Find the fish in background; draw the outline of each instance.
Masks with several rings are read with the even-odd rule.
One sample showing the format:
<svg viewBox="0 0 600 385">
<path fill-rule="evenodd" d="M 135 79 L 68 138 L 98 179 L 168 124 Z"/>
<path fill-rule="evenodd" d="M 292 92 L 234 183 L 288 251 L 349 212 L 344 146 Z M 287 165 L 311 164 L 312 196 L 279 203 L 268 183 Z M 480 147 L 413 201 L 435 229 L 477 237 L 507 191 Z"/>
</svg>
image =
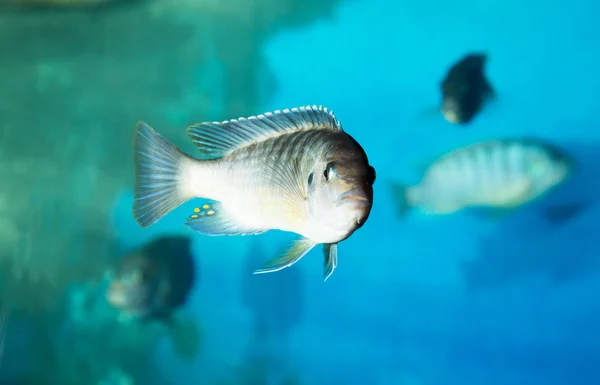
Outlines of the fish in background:
<svg viewBox="0 0 600 385">
<path fill-rule="evenodd" d="M 514 215 L 498 223 L 493 232 L 480 239 L 476 258 L 463 262 L 460 267 L 467 289 L 477 289 L 498 286 L 511 282 L 535 276 L 545 277 L 553 284 L 564 284 L 583 276 L 597 273 L 600 269 L 600 259 L 597 254 L 600 249 L 600 241 L 596 227 L 590 224 L 596 223 L 600 208 L 600 155 L 600 142 L 566 141 L 560 144 L 573 156 L 577 164 L 577 170 L 568 181 L 552 191 L 545 198 L 525 207 Z"/>
<path fill-rule="evenodd" d="M 588 209 L 594 206 L 600 197 L 600 161 L 600 141 L 578 141 L 569 140 L 561 142 L 561 148 L 571 154 L 577 166 L 577 170 L 567 181 L 551 191 L 545 198 L 528 207 L 524 214 L 536 214 L 542 212 L 544 218 L 550 223 L 565 223 L 588 211 Z"/>
<path fill-rule="evenodd" d="M 197 281 L 196 265 L 191 250 L 191 238 L 182 236 L 163 236 L 149 243 L 125 256 L 120 260 L 111 280 L 106 295 L 108 302 L 119 311 L 124 319 L 132 319 L 143 322 L 155 320 L 163 323 L 169 326 L 173 326 L 173 312 L 186 303 L 190 293 Z"/>
<path fill-rule="evenodd" d="M 197 207 L 185 223 L 190 230 L 207 235 L 240 235 L 259 234 L 269 230 L 280 230 L 296 233 L 302 237 L 278 256 L 266 262 L 255 274 L 274 272 L 293 265 L 318 244 L 324 244 L 324 280 L 328 278 L 337 266 L 337 245 L 365 224 L 371 211 L 376 170 L 369 163 L 365 151 L 353 137 L 346 133 L 332 111 L 320 106 L 306 106 L 220 122 L 206 122 L 188 126 L 187 133 L 202 154 L 199 160 L 184 153 L 144 122 L 139 122 L 135 129 L 134 140 L 135 183 L 134 190 L 133 216 L 141 227 L 148 227 L 185 202 L 194 198 L 203 198 L 213 201 Z"/>
<path fill-rule="evenodd" d="M 440 86 L 442 97 L 441 113 L 448 122 L 458 124 L 465 124 L 470 122 L 481 110 L 486 102 L 494 97 L 495 93 L 485 75 L 485 66 L 487 59 L 487 55 L 480 53 L 473 53 L 465 56 L 456 63 L 452 65 L 445 77 Z"/>
<path fill-rule="evenodd" d="M 400 217 L 413 207 L 417 207 L 424 213 L 430 215 L 452 214 L 468 208 L 480 209 L 479 213 L 493 216 L 511 211 L 543 196 L 567 180 L 576 169 L 576 162 L 568 153 L 559 147 L 539 139 L 531 138 L 497 139 L 479 142 L 456 149 L 441 156 L 426 167 L 420 183 L 408 187 L 396 182 L 391 184 Z"/>
</svg>

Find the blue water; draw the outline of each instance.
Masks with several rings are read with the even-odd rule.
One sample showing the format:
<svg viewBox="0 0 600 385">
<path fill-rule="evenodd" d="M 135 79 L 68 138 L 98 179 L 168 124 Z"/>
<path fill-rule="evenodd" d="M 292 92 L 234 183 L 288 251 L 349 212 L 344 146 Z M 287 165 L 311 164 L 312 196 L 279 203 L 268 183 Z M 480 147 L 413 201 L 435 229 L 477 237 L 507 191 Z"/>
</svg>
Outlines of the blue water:
<svg viewBox="0 0 600 385">
<path fill-rule="evenodd" d="M 439 153 L 476 140 L 507 136 L 534 135 L 558 142 L 599 143 L 600 63 L 597 40 L 600 35 L 600 3 L 589 1 L 504 0 L 416 1 L 371 0 L 347 2 L 330 18 L 303 29 L 288 30 L 270 41 L 264 51 L 277 82 L 277 91 L 260 112 L 319 103 L 333 109 L 347 131 L 362 144 L 377 172 L 374 209 L 366 225 L 341 245 L 339 267 L 325 284 L 322 279 L 322 258 L 316 249 L 292 268 L 301 272 L 306 297 L 302 323 L 294 329 L 289 347 L 292 366 L 301 372 L 307 384 L 495 385 L 538 384 L 549 385 L 600 384 L 600 358 L 598 278 L 600 204 L 589 203 L 583 213 L 562 226 L 549 226 L 534 208 L 512 217 L 490 219 L 464 214 L 441 218 L 426 217 L 415 213 L 401 221 L 395 215 L 387 183 L 391 180 L 416 182 L 420 165 Z M 239 293 L 241 277 L 252 272 L 243 269 L 243 257 L 251 242 L 249 237 L 207 237 L 193 236 L 197 257 L 202 263 L 202 280 L 188 306 L 205 324 L 206 341 L 203 356 L 191 364 L 173 360 L 167 342 L 159 354 L 164 360 L 164 370 L 182 384 L 216 370 L 215 365 L 234 365 L 243 360 L 251 329 L 248 310 L 242 306 Z M 453 126 L 439 118 L 423 116 L 422 111 L 439 103 L 438 84 L 450 63 L 474 49 L 489 52 L 487 74 L 500 97 L 466 128 Z M 125 192 L 116 204 L 115 223 L 127 247 L 143 243 L 160 232 L 188 232 L 182 225 L 190 206 L 179 209 L 151 229 L 140 229 L 131 217 L 131 192 Z M 485 258 L 488 264 L 489 285 L 466 286 L 462 262 Z M 593 199 L 599 196 L 588 188 L 600 174 L 590 171 L 574 193 Z M 286 235 L 271 233 L 260 235 L 268 252 L 273 252 Z M 571 269 L 568 279 L 553 281 L 545 273 Z M 266 302 L 272 293 L 264 292 Z"/>
</svg>

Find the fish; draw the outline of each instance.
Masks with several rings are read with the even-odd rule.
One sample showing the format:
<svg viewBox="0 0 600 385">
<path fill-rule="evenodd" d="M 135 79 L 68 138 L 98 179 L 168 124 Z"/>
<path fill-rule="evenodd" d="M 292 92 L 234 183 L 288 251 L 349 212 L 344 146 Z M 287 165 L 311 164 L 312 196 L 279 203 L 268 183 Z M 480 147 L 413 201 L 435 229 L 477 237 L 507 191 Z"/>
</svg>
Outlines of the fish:
<svg viewBox="0 0 600 385">
<path fill-rule="evenodd" d="M 196 158 L 184 153 L 142 120 L 137 123 L 134 135 L 134 156 L 135 172 L 133 217 L 140 226 L 149 227 L 173 210 L 191 199 L 202 198 L 211 202 L 196 207 L 185 223 L 186 227 L 197 233 L 213 236 L 257 235 L 272 229 L 294 233 L 300 237 L 253 273 L 258 274 L 274 272 L 292 266 L 317 245 L 322 244 L 324 256 L 324 281 L 329 278 L 337 266 L 338 255 L 337 246 L 365 224 L 370 214 L 373 202 L 373 187 L 376 177 L 375 169 L 369 163 L 366 152 L 358 142 L 342 128 L 341 123 L 327 107 L 312 105 L 264 113 L 259 115 L 217 122 L 204 122 L 189 126 L 186 132 L 201 154 Z"/>
<path fill-rule="evenodd" d="M 158 321 L 169 326 L 174 326 L 173 313 L 187 302 L 190 293 L 197 283 L 197 276 L 196 265 L 191 249 L 191 239 L 186 236 L 164 236 L 154 240 L 131 252 L 120 259 L 115 270 L 110 276 L 110 282 L 106 294 L 107 302 L 119 311 L 121 318 L 128 320 L 132 319 L 141 322 Z"/>
<path fill-rule="evenodd" d="M 495 92 L 486 77 L 484 72 L 487 59 L 487 54 L 477 53 L 473 53 L 465 56 L 460 60 L 451 66 L 440 85 L 442 97 L 441 109 L 441 113 L 448 122 L 455 124 L 466 124 L 472 121 L 483 107 L 485 103 L 495 96 Z"/>
<path fill-rule="evenodd" d="M 451 151 L 437 158 L 426 167 L 420 182 L 412 186 L 406 186 L 395 181 L 390 184 L 397 206 L 399 216 L 404 216 L 411 207 L 418 207 L 424 214 L 435 215 L 452 214 L 467 208 L 482 208 L 479 214 L 495 216 L 510 212 L 516 208 L 543 196 L 567 180 L 577 168 L 576 162 L 571 155 L 562 149 L 541 139 L 540 138 L 519 138 L 495 139 L 478 142 Z"/>
</svg>

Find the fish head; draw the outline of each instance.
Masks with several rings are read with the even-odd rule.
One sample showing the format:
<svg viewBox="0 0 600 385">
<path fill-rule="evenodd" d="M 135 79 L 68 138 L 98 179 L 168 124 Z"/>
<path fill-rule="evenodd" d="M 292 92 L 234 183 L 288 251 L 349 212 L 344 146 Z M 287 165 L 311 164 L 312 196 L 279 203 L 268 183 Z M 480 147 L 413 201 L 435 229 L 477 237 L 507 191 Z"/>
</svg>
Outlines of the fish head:
<svg viewBox="0 0 600 385">
<path fill-rule="evenodd" d="M 545 148 L 544 151 L 540 150 L 530 153 L 530 158 L 527 167 L 527 173 L 536 191 L 542 193 L 553 187 L 558 185 L 567 179 L 573 171 L 575 166 L 574 160 L 567 154 L 557 149 Z"/>
<path fill-rule="evenodd" d="M 459 123 L 463 120 L 461 116 L 462 115 L 459 102 L 454 98 L 447 98 L 442 102 L 441 112 L 444 117 L 448 122 L 453 123 Z"/>
<path fill-rule="evenodd" d="M 443 92 L 443 98 L 440 112 L 448 122 L 455 124 L 468 122 L 480 108 L 482 101 L 482 96 L 478 94 L 474 88 L 467 82 L 463 81 L 459 82 L 448 82 L 443 85 L 442 94 Z"/>
<path fill-rule="evenodd" d="M 375 169 L 370 165 L 363 149 L 355 140 L 345 133 L 346 138 L 333 143 L 327 151 L 316 159 L 309 179 L 307 198 L 310 215 L 321 224 L 330 229 L 349 233 L 361 227 L 367 220 L 372 207 L 373 197 L 373 187 L 376 177 Z"/>
<path fill-rule="evenodd" d="M 123 312 L 139 314 L 147 312 L 152 306 L 155 300 L 156 283 L 148 264 L 144 261 L 136 258 L 135 260 L 125 261 L 113 278 L 108 288 L 106 295 L 107 301 L 115 308 Z"/>
</svg>

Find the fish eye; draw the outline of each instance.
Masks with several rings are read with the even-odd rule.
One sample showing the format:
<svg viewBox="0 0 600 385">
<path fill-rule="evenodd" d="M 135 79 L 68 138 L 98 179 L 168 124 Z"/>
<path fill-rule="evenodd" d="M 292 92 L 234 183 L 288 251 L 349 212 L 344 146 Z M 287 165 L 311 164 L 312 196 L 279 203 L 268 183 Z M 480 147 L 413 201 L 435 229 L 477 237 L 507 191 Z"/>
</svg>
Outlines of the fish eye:
<svg viewBox="0 0 600 385">
<path fill-rule="evenodd" d="M 335 176 L 335 166 L 334 162 L 329 162 L 327 165 L 325 170 L 323 174 L 326 181 L 328 181 Z"/>
<path fill-rule="evenodd" d="M 314 173 L 311 172 L 308 177 L 308 185 L 310 186 L 313 182 L 314 177 Z"/>
</svg>

